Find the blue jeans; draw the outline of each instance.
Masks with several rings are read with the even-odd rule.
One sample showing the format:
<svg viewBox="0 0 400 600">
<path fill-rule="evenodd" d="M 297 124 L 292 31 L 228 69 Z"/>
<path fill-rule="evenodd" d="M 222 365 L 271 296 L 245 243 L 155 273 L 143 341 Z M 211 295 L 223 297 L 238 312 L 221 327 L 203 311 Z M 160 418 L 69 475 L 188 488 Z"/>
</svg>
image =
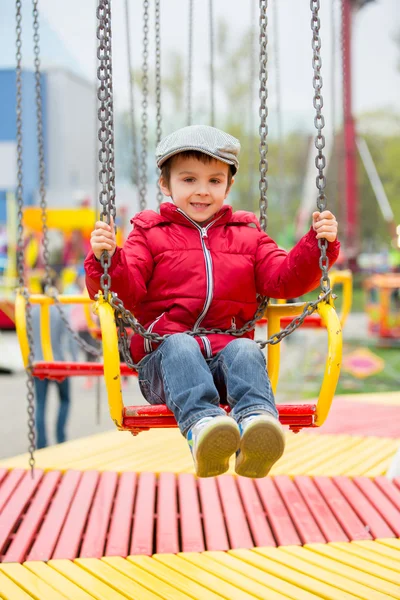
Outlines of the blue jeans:
<svg viewBox="0 0 400 600">
<path fill-rule="evenodd" d="M 231 342 L 211 359 L 206 361 L 201 352 L 198 342 L 187 334 L 174 334 L 168 338 L 153 352 L 141 360 L 139 368 L 139 385 L 143 395 L 150 404 L 165 404 L 173 413 L 182 434 L 186 436 L 189 429 L 199 420 L 205 417 L 213 417 L 227 414 L 219 407 L 220 403 L 228 403 L 232 409 L 231 414 L 238 422 L 247 415 L 260 412 L 268 412 L 277 418 L 278 415 L 271 386 L 266 368 L 266 363 L 264 355 L 255 342 L 247 338 L 237 339 Z"/>
<path fill-rule="evenodd" d="M 36 444 L 37 449 L 47 447 L 46 422 L 45 416 L 48 387 L 50 379 L 41 379 L 34 377 L 35 386 L 36 406 L 36 413 L 35 417 L 36 425 L 36 433 L 37 437 Z M 61 443 L 65 441 L 66 437 L 65 433 L 65 429 L 68 417 L 70 404 L 70 398 L 69 379 L 67 378 L 60 382 L 54 381 L 58 388 L 59 398 L 60 402 L 56 426 L 56 437 L 57 443 Z"/>
</svg>

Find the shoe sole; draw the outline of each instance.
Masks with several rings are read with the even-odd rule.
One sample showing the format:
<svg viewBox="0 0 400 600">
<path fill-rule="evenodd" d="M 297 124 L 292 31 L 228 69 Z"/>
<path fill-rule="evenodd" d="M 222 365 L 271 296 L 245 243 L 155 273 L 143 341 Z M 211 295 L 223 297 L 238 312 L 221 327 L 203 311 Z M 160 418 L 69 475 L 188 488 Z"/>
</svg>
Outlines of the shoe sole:
<svg viewBox="0 0 400 600">
<path fill-rule="evenodd" d="M 231 418 L 227 417 L 227 422 L 216 424 L 214 428 L 205 433 L 198 443 L 196 453 L 196 473 L 198 477 L 214 477 L 225 473 L 229 468 L 229 459 L 238 449 L 240 442 L 240 433 L 236 424 Z"/>
<path fill-rule="evenodd" d="M 261 478 L 266 476 L 274 465 L 283 454 L 285 446 L 285 438 L 284 433 L 279 422 L 272 418 L 266 417 L 265 419 L 256 421 L 249 424 L 242 436 L 240 446 L 241 453 L 237 459 L 235 470 L 237 474 L 243 476 L 251 478 Z"/>
</svg>

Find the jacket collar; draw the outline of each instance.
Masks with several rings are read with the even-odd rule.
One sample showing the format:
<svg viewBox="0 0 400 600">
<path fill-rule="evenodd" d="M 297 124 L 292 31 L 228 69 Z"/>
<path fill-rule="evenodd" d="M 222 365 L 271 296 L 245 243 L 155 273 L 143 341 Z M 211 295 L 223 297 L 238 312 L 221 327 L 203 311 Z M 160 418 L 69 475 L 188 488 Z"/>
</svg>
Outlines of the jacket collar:
<svg viewBox="0 0 400 600">
<path fill-rule="evenodd" d="M 170 202 L 165 202 L 160 205 L 160 216 L 172 222 L 181 224 L 187 226 L 193 226 L 190 220 L 179 210 L 177 206 Z M 208 224 L 209 224 L 217 220 L 218 222 L 216 224 L 221 225 L 225 224 L 231 220 L 232 216 L 232 207 L 229 205 L 223 205 L 221 209 L 215 214 Z"/>
</svg>

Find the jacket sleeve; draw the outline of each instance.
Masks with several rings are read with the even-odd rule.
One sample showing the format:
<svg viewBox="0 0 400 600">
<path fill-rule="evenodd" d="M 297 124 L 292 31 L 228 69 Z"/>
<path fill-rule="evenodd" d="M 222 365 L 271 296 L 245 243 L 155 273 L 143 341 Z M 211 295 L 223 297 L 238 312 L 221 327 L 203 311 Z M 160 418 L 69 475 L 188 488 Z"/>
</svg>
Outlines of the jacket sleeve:
<svg viewBox="0 0 400 600">
<path fill-rule="evenodd" d="M 111 290 L 117 294 L 127 309 L 132 310 L 143 299 L 147 292 L 147 284 L 151 276 L 154 264 L 152 255 L 149 249 L 143 230 L 135 227 L 128 237 L 123 247 L 117 247 L 111 261 L 109 272 L 111 279 Z M 100 289 L 100 280 L 103 270 L 100 262 L 95 257 L 91 250 L 83 263 L 86 274 L 86 284 L 90 297 L 93 299 Z"/>
<path fill-rule="evenodd" d="M 255 270 L 257 293 L 269 297 L 287 299 L 301 296 L 319 286 L 321 274 L 319 263 L 320 251 L 315 231 L 311 228 L 309 232 L 297 243 L 289 253 L 279 248 L 275 242 L 266 235 L 262 236 L 257 250 Z M 328 244 L 327 253 L 330 268 L 335 262 L 339 254 L 340 244 L 337 240 Z"/>
</svg>

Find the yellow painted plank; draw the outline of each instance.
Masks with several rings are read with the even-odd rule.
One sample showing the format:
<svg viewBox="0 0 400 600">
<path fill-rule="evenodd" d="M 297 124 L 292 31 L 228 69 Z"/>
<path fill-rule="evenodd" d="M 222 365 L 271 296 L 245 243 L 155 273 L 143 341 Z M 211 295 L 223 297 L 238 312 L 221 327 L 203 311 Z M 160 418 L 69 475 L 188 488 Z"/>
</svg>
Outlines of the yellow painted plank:
<svg viewBox="0 0 400 600">
<path fill-rule="evenodd" d="M 364 403 L 368 404 L 385 405 L 400 406 L 400 392 L 388 392 L 382 393 L 378 393 L 360 394 L 342 395 L 336 396 L 334 400 L 342 400 L 346 401 Z"/>
<path fill-rule="evenodd" d="M 202 586 L 202 585 L 164 565 L 150 557 L 136 555 L 138 556 L 128 556 L 127 559 L 134 567 L 139 567 L 148 573 L 167 583 L 173 582 L 176 589 L 184 593 L 188 597 L 197 600 L 220 600 L 221 596 Z M 112 560 L 109 558 L 102 559 L 106 561 Z"/>
<path fill-rule="evenodd" d="M 140 578 L 139 574 L 136 575 L 135 580 L 123 574 L 119 571 L 113 568 L 104 561 L 92 558 L 75 559 L 75 563 L 112 588 L 121 593 L 128 598 L 134 600 L 154 600 L 160 597 L 152 592 L 151 588 L 155 589 L 154 582 L 157 586 L 157 581 L 153 582 L 153 587 L 149 581 L 144 577 Z M 172 600 L 173 596 L 169 595 L 161 596 Z M 140 584 L 138 583 L 138 579 L 141 579 Z"/>
<path fill-rule="evenodd" d="M 360 547 L 372 551 L 390 559 L 396 561 L 400 561 L 400 548 L 396 549 L 392 547 L 382 544 L 383 540 L 370 541 L 369 539 L 364 541 L 353 541 L 351 544 L 357 547 Z"/>
<path fill-rule="evenodd" d="M 394 584 L 398 589 L 400 595 L 400 572 L 396 572 L 390 569 L 364 557 L 361 557 L 354 553 L 346 552 L 345 549 L 336 547 L 330 544 L 311 544 L 304 547 L 322 556 L 326 557 L 355 569 L 359 571 Z"/>
<path fill-rule="evenodd" d="M 26 592 L 18 585 L 12 580 L 0 571 L 0 598 L 3 600 L 32 600 L 33 597 Z"/>
<path fill-rule="evenodd" d="M 269 590 L 269 594 L 273 590 L 282 594 L 287 598 L 294 600 L 311 600 L 318 597 L 303 589 L 255 567 L 225 552 L 219 551 L 208 551 L 202 554 L 211 559 L 220 565 L 229 569 L 229 573 L 234 572 L 238 573 L 249 581 L 251 580 L 263 585 L 264 594 L 260 597 L 265 598 L 265 587 Z"/>
<path fill-rule="evenodd" d="M 384 545 L 400 551 L 400 539 L 395 539 L 387 538 L 389 539 L 384 538 L 386 539 L 378 539 L 375 541 Z"/>
<path fill-rule="evenodd" d="M 284 552 L 285 546 L 280 549 L 261 548 L 248 551 L 241 550 L 229 551 L 233 554 L 257 566 L 309 591 L 310 592 L 329 600 L 348 600 L 356 598 L 360 598 L 359 591 L 361 587 L 349 581 L 344 577 L 338 577 L 328 573 L 324 570 L 311 567 L 309 563 L 295 558 Z M 364 596 L 370 600 L 376 600 L 372 594 L 371 596 Z M 368 588 L 364 589 L 369 592 L 372 591 Z"/>
<path fill-rule="evenodd" d="M 347 448 L 347 451 L 340 454 L 336 454 L 331 458 L 322 463 L 317 467 L 308 471 L 308 474 L 313 475 L 332 475 L 338 472 L 342 474 L 358 464 L 360 472 L 364 472 L 363 466 L 363 462 L 373 456 L 379 448 L 379 444 L 382 442 L 383 438 L 371 438 L 364 438 L 359 442 L 354 444 L 354 447 Z"/>
<path fill-rule="evenodd" d="M 328 544 L 332 547 L 347 553 L 352 556 L 357 556 L 357 557 L 386 568 L 391 569 L 397 573 L 400 579 L 400 555 L 397 559 L 390 555 L 390 549 L 387 547 L 387 553 L 381 552 L 376 548 L 385 548 L 382 546 L 372 542 L 372 547 L 364 547 L 366 546 L 356 544 L 352 542 L 353 543 L 334 543 Z"/>
<path fill-rule="evenodd" d="M 289 475 L 301 474 L 305 471 L 318 466 L 326 456 L 330 456 L 334 453 L 342 450 L 343 443 L 339 446 L 338 440 L 331 436 L 322 436 L 309 435 L 301 437 L 305 445 L 308 441 L 308 444 L 301 448 L 301 453 L 297 447 L 295 451 L 288 454 L 286 450 L 282 458 L 277 464 L 274 470 L 274 474 L 291 474 Z M 305 438 L 309 437 L 309 441 Z"/>
<path fill-rule="evenodd" d="M 267 556 L 264 552 L 265 548 L 260 548 L 258 553 L 252 550 L 233 550 L 228 552 L 238 558 L 285 581 L 306 591 L 311 594 L 331 600 L 348 600 L 353 599 L 357 596 L 337 588 L 337 586 L 331 585 L 329 581 L 321 580 L 315 576 L 314 571 L 306 570 L 300 571 L 292 566 L 292 561 L 277 549 L 277 554 Z M 278 556 L 279 560 L 276 560 Z"/>
<path fill-rule="evenodd" d="M 210 573 L 203 570 L 178 556 L 166 554 L 158 554 L 153 557 L 154 559 L 176 571 L 194 580 L 210 590 L 219 594 L 224 598 L 229 598 L 229 600 L 254 600 L 254 596 L 250 595 Z"/>
<path fill-rule="evenodd" d="M 7 564 L 2 564 L 0 570 L 16 583 L 21 588 L 29 595 L 36 600 L 65 600 L 67 596 L 57 591 L 43 580 L 20 564 L 14 563 L 9 563 Z"/>
<path fill-rule="evenodd" d="M 364 458 L 362 465 L 362 469 L 366 472 L 385 461 L 385 462 L 389 462 L 398 447 L 397 441 L 384 439 L 381 438 L 380 444 L 376 443 L 374 444 L 375 452 L 368 458 Z M 343 474 L 350 477 L 357 476 L 360 471 L 360 463 L 356 463 L 353 467 L 344 470 Z"/>
<path fill-rule="evenodd" d="M 204 554 L 190 553 L 180 553 L 179 555 L 185 560 L 207 572 L 212 574 L 233 585 L 244 592 L 246 592 L 261 600 L 264 600 L 267 595 L 269 600 L 287 600 L 287 596 L 275 590 L 249 578 L 248 578 L 226 566 L 221 564 Z"/>
<path fill-rule="evenodd" d="M 93 600 L 93 596 L 79 587 L 50 567 L 45 562 L 35 561 L 32 561 L 24 563 L 24 567 L 39 577 L 57 591 L 74 600 Z"/>
<path fill-rule="evenodd" d="M 97 578 L 91 575 L 85 570 L 72 562 L 68 560 L 51 560 L 47 564 L 78 586 L 85 590 L 90 590 L 90 594 L 97 600 L 126 600 L 126 596 L 121 594 L 111 587 L 105 584 Z"/>
<path fill-rule="evenodd" d="M 386 594 L 400 599 L 400 587 L 373 575 L 347 565 L 332 558 L 301 547 L 286 547 L 281 549 L 296 559 L 299 559 L 309 566 L 307 567 L 311 570 L 320 569 L 325 575 L 326 582 L 333 574 L 333 579 L 344 578 L 347 580 L 347 584 L 353 588 L 351 590 L 354 594 L 360 584 L 368 591 L 368 598 L 385 598 Z"/>
</svg>

